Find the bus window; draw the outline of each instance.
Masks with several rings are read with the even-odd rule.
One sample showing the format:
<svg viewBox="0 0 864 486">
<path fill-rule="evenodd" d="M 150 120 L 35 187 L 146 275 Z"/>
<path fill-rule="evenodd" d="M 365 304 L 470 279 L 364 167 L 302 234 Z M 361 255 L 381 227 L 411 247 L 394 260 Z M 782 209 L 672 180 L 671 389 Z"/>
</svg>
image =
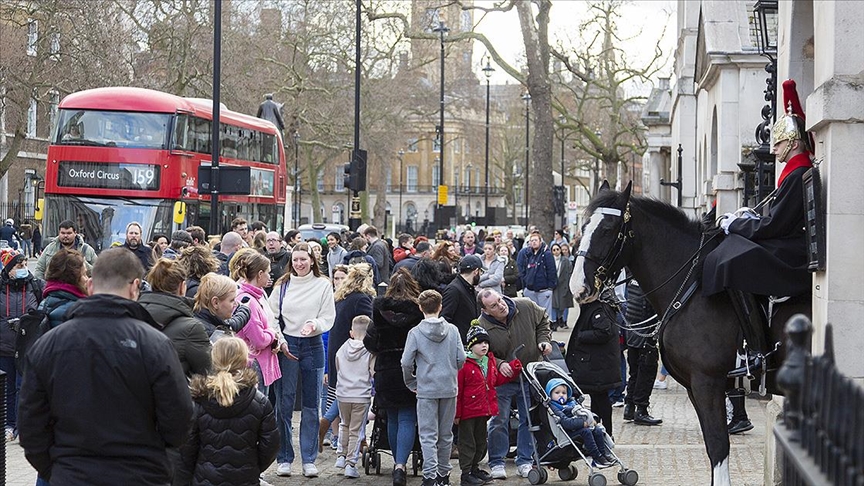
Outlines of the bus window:
<svg viewBox="0 0 864 486">
<path fill-rule="evenodd" d="M 71 145 L 114 146 L 132 148 L 163 149 L 167 148 L 167 136 L 171 116 L 167 114 L 74 110 L 60 110 L 58 117 L 58 125 L 62 128 L 57 131 L 56 144 Z"/>
</svg>

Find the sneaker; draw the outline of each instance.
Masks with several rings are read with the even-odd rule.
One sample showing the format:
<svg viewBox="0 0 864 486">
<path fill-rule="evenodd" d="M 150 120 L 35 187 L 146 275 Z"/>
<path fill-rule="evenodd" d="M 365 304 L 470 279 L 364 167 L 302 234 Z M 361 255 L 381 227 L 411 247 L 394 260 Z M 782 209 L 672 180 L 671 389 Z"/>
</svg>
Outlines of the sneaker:
<svg viewBox="0 0 864 486">
<path fill-rule="evenodd" d="M 347 464 L 344 470 L 344 476 L 347 478 L 359 478 L 360 475 L 355 465 L 353 465 Z"/>
<path fill-rule="evenodd" d="M 612 406 L 612 407 L 617 408 L 624 407 L 625 403 L 626 402 L 622 399 L 619 399 L 613 403 Z"/>
<path fill-rule="evenodd" d="M 665 381 L 655 380 L 653 387 L 655 389 L 664 390 L 668 388 L 668 383 Z"/>
<path fill-rule="evenodd" d="M 338 456 L 335 462 L 334 467 L 339 468 L 345 468 L 346 466 L 346 457 L 344 456 Z"/>
<path fill-rule="evenodd" d="M 305 463 L 302 465 L 303 475 L 305 477 L 318 477 L 319 473 L 317 468 L 314 463 Z M 343 459 L 344 461 L 344 456 Z"/>
<path fill-rule="evenodd" d="M 532 465 L 530 464 L 522 464 L 517 466 L 517 472 L 519 476 L 523 478 L 527 478 L 529 473 L 532 469 Z"/>
<path fill-rule="evenodd" d="M 449 474 L 444 476 L 440 475 L 436 475 L 436 486 L 451 486 Z"/>
<path fill-rule="evenodd" d="M 5 440 L 6 442 L 10 442 L 15 441 L 18 435 L 15 430 L 11 427 L 6 427 L 5 430 Z"/>
<path fill-rule="evenodd" d="M 592 468 L 602 469 L 612 466 L 615 462 L 608 462 L 605 456 L 598 454 L 594 457 L 593 455 Z"/>
<path fill-rule="evenodd" d="M 436 486 L 437 482 L 436 478 L 428 478 L 424 477 L 422 481 L 421 486 Z"/>
<path fill-rule="evenodd" d="M 491 467 L 491 477 L 494 479 L 506 479 L 507 477 L 504 465 L 497 465 Z"/>
<path fill-rule="evenodd" d="M 459 486 L 480 486 L 487 483 L 470 472 L 465 470 L 459 478 Z"/>
<path fill-rule="evenodd" d="M 731 422 L 728 426 L 728 434 L 739 434 L 753 429 L 754 427 L 751 421 L 747 419 Z"/>
<path fill-rule="evenodd" d="M 393 486 L 406 486 L 407 480 L 407 475 L 405 469 L 395 468 L 392 474 L 392 478 Z"/>
<path fill-rule="evenodd" d="M 331 439 L 331 443 L 330 446 L 331 450 L 337 451 L 339 447 L 339 439 L 338 435 L 333 435 Z"/>
<path fill-rule="evenodd" d="M 471 470 L 471 474 L 476 477 L 480 479 L 485 483 L 489 483 L 493 480 L 492 476 L 487 472 L 483 470 L 478 467 L 476 467 Z"/>
<path fill-rule="evenodd" d="M 614 465 L 618 463 L 618 459 L 610 453 L 607 453 L 603 455 L 605 462 L 611 465 Z"/>
<path fill-rule="evenodd" d="M 291 467 L 291 463 L 278 463 L 276 472 L 277 476 L 286 477 L 290 477 L 292 474 Z"/>
</svg>

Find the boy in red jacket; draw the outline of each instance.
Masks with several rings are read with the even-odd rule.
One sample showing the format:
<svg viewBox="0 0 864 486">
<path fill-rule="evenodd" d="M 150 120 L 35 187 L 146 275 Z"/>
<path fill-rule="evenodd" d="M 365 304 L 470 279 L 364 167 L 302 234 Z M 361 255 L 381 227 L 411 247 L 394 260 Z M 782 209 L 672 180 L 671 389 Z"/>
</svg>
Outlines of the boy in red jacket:
<svg viewBox="0 0 864 486">
<path fill-rule="evenodd" d="M 459 464 L 461 472 L 461 486 L 476 486 L 493 482 L 489 473 L 479 468 L 479 464 L 487 452 L 487 423 L 490 417 L 498 415 L 498 401 L 495 388 L 513 379 L 498 373 L 495 357 L 489 350 L 489 336 L 483 327 L 477 326 L 475 319 L 467 333 L 467 360 L 458 374 L 458 383 L 459 389 L 454 423 L 459 427 Z M 517 377 L 523 365 L 515 358 L 510 364 L 514 371 L 513 377 Z"/>
</svg>

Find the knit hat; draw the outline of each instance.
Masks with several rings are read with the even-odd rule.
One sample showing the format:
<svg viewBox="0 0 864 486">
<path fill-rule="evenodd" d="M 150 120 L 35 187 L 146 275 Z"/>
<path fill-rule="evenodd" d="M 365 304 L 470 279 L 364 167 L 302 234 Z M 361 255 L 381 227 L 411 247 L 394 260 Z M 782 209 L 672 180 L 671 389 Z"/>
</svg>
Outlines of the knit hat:
<svg viewBox="0 0 864 486">
<path fill-rule="evenodd" d="M 569 399 L 572 395 L 572 389 L 568 383 L 564 379 L 560 378 L 551 378 L 547 383 L 545 389 L 547 396 L 551 396 L 552 391 L 557 387 L 563 385 L 567 388 L 567 398 Z"/>
<path fill-rule="evenodd" d="M 4 273 L 9 274 L 9 272 L 13 267 L 21 262 L 26 260 L 26 257 L 22 254 L 14 250 L 8 250 L 0 254 L 0 263 L 2 263 Z"/>
<path fill-rule="evenodd" d="M 466 347 L 470 350 L 475 344 L 482 342 L 490 342 L 489 336 L 485 329 L 479 326 L 474 325 L 470 327 L 467 333 L 466 341 L 467 343 Z"/>
<path fill-rule="evenodd" d="M 183 230 L 177 230 L 172 233 L 171 241 L 174 242 L 174 241 L 183 242 L 187 244 L 187 245 L 191 245 L 193 242 L 191 235 L 187 231 Z"/>
</svg>

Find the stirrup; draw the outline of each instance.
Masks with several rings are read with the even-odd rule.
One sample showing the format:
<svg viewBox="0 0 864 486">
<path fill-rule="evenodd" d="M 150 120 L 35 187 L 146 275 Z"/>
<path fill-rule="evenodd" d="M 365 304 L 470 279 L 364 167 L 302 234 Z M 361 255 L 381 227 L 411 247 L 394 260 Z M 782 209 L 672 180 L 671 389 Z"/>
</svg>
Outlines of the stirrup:
<svg viewBox="0 0 864 486">
<path fill-rule="evenodd" d="M 761 373 L 763 376 L 767 366 L 766 363 L 766 356 L 759 352 L 753 352 L 748 346 L 746 339 L 742 343 L 742 348 L 745 357 L 743 365 L 728 372 L 727 375 L 728 378 L 735 378 L 746 377 L 746 379 L 751 381 L 755 379 L 754 370 L 758 370 L 757 373 Z"/>
</svg>

